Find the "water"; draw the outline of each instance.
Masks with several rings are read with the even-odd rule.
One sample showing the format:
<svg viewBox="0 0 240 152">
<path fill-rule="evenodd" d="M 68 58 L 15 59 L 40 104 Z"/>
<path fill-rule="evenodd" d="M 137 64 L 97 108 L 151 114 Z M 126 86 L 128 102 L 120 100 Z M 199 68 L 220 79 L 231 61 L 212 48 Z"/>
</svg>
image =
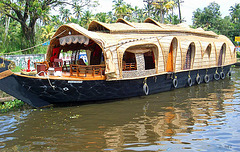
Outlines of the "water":
<svg viewBox="0 0 240 152">
<path fill-rule="evenodd" d="M 68 107 L 57 107 L 45 109 L 30 109 L 22 111 L 12 112 L 0 115 L 0 151 L 103 151 L 107 152 L 130 151 L 213 151 L 240 151 L 240 84 L 240 68 L 234 68 L 231 80 L 227 78 L 223 80 L 186 88 L 178 89 L 174 91 L 166 92 L 153 95 L 109 102 Z"/>
</svg>

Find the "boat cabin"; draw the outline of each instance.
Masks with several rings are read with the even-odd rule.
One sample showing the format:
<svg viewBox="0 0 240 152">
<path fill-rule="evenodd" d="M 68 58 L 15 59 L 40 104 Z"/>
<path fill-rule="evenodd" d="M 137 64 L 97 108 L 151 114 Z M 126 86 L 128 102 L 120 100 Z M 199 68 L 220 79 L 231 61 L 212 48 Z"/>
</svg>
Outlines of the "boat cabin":
<svg viewBox="0 0 240 152">
<path fill-rule="evenodd" d="M 71 78 L 95 80 L 115 80 L 141 78 L 168 73 L 174 73 L 188 70 L 205 69 L 215 67 L 220 67 L 232 64 L 236 62 L 234 46 L 230 40 L 224 36 L 218 35 L 213 32 L 200 29 L 193 29 L 185 25 L 167 25 L 161 24 L 152 19 L 148 18 L 144 23 L 131 23 L 123 19 L 118 19 L 116 23 L 107 24 L 96 21 L 91 22 L 87 30 L 74 23 L 61 26 L 57 31 L 53 37 L 48 48 L 46 60 L 49 65 L 45 69 L 51 75 Z M 71 53 L 71 59 L 67 61 L 62 60 L 59 53 Z M 81 59 L 81 54 L 86 54 L 86 60 Z"/>
<path fill-rule="evenodd" d="M 56 32 L 56 38 L 51 41 L 48 49 L 47 56 L 47 60 L 49 68 L 47 70 L 50 75 L 55 76 L 68 77 L 86 79 L 105 79 L 105 60 L 102 49 L 94 40 L 81 34 L 75 30 L 62 26 L 66 29 L 60 29 L 61 33 Z M 60 57 L 60 53 L 65 54 L 71 54 L 70 60 L 65 60 Z M 81 54 L 84 54 L 85 60 L 81 56 Z"/>
</svg>

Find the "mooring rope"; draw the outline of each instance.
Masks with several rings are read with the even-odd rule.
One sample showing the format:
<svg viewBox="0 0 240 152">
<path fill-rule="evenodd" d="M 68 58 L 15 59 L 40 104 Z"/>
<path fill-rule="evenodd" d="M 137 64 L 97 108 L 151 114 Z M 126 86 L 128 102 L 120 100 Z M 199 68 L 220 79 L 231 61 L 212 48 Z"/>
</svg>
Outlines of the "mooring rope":
<svg viewBox="0 0 240 152">
<path fill-rule="evenodd" d="M 39 71 L 41 72 L 37 73 L 37 77 L 38 75 L 39 77 L 42 72 L 44 75 L 44 77 L 46 77 L 50 86 L 54 89 L 52 90 L 55 90 L 56 86 L 52 85 L 52 84 L 48 75 L 48 73 L 47 75 L 45 71 Z"/>
<path fill-rule="evenodd" d="M 67 31 L 65 29 L 64 31 L 54 37 L 49 40 L 34 46 L 24 49 L 13 52 L 6 53 L 2 53 L 4 57 L 4 55 L 7 55 L 17 53 L 22 52 L 35 48 L 44 44 L 51 41 L 52 40 L 61 35 L 65 32 Z"/>
</svg>

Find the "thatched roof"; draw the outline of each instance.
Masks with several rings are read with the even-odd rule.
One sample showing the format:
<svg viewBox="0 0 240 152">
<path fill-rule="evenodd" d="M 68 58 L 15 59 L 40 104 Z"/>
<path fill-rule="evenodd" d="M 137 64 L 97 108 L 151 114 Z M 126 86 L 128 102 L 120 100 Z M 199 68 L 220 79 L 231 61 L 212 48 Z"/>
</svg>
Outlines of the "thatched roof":
<svg viewBox="0 0 240 152">
<path fill-rule="evenodd" d="M 104 23 L 97 21 L 92 21 L 89 26 L 88 30 L 91 31 L 110 33 L 114 34 L 115 33 L 143 33 L 141 34 L 148 33 L 153 33 L 157 34 L 166 33 L 172 33 L 179 34 L 181 33 L 198 35 L 214 37 L 218 37 L 216 36 L 218 35 L 211 31 L 205 31 L 202 29 L 195 29 L 191 28 L 186 24 L 182 23 L 182 24 L 175 25 L 167 24 L 162 24 L 150 18 L 148 18 L 143 22 L 145 23 L 133 23 L 120 18 L 115 23 L 107 24 L 109 23 Z"/>
<path fill-rule="evenodd" d="M 54 40 L 53 38 L 50 42 L 50 45 L 48 47 L 47 56 L 47 60 L 49 60 L 52 54 L 52 49 L 53 49 L 55 45 L 59 44 L 59 38 L 71 35 L 82 35 L 96 42 L 101 47 L 105 46 L 104 45 L 104 42 L 101 37 L 100 37 L 94 32 L 89 31 L 82 27 L 77 24 L 73 23 L 69 23 L 71 24 L 68 24 L 60 26 L 56 32 L 53 36 Z"/>
</svg>

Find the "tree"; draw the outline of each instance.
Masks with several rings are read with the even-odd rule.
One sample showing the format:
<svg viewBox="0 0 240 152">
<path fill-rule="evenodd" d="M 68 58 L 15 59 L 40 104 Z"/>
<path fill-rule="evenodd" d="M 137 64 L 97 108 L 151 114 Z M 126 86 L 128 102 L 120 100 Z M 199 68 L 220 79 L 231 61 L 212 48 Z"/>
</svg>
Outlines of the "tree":
<svg viewBox="0 0 240 152">
<path fill-rule="evenodd" d="M 55 31 L 54 26 L 48 25 L 46 25 L 46 26 L 42 28 L 42 33 L 41 37 L 43 40 L 47 40 L 45 39 L 50 40 L 50 38 L 54 35 Z"/>
<path fill-rule="evenodd" d="M 99 4 L 97 0 L 72 0 L 73 3 L 72 8 L 74 12 L 72 13 L 75 14 L 76 18 L 79 19 L 80 19 L 82 14 L 85 7 L 95 7 L 99 5 Z"/>
<path fill-rule="evenodd" d="M 172 0 L 155 0 L 157 1 L 153 1 L 151 4 L 153 5 L 154 9 L 154 15 L 155 19 L 161 21 L 159 22 L 164 23 L 164 18 L 165 14 L 168 14 L 170 10 L 174 11 L 172 10 L 176 7 L 176 3 Z"/>
<path fill-rule="evenodd" d="M 147 17 L 147 12 L 143 10 L 145 9 L 141 9 L 136 6 L 135 7 L 132 14 L 134 15 L 132 15 L 133 19 L 131 19 L 135 22 L 140 22 L 140 23 L 144 22 L 144 21 Z"/>
<path fill-rule="evenodd" d="M 107 13 L 99 12 L 101 13 L 97 13 L 95 16 L 96 20 L 97 20 L 101 22 L 105 23 L 109 22 L 107 15 Z"/>
<path fill-rule="evenodd" d="M 60 15 L 61 13 L 61 18 L 62 22 L 66 23 L 70 21 L 71 21 L 70 16 L 72 15 L 69 9 L 64 9 L 64 7 L 62 7 L 59 9 Z"/>
<path fill-rule="evenodd" d="M 194 28 L 201 27 L 206 30 L 210 30 L 216 32 L 217 34 L 221 34 L 226 36 L 232 40 L 233 42 L 235 37 L 240 35 L 239 28 L 240 30 L 240 4 L 235 4 L 235 6 L 231 6 L 230 9 L 230 16 L 227 16 L 223 18 L 221 18 L 220 7 L 217 3 L 211 3 L 211 4 L 203 9 L 204 10 L 198 9 L 193 12 L 193 26 Z"/>
<path fill-rule="evenodd" d="M 130 17 L 131 19 L 133 9 L 130 4 L 128 4 L 122 0 L 113 0 L 114 5 L 113 6 L 113 10 L 115 11 L 114 15 L 118 18 L 122 18 L 124 19 L 125 17 L 129 19 L 130 21 Z"/>
<path fill-rule="evenodd" d="M 230 10 L 231 21 L 233 28 L 234 29 L 236 30 L 231 30 L 230 32 L 231 36 L 231 38 L 234 42 L 235 36 L 240 36 L 240 29 L 239 31 L 240 27 L 240 3 L 236 4 L 234 5 L 236 6 L 232 6 L 231 5 Z"/>
<path fill-rule="evenodd" d="M 49 12 L 51 6 L 55 6 L 62 2 L 60 1 L 52 0 L 44 1 L 40 1 L 34 0 L 36 1 L 25 0 L 14 2 L 13 2 L 10 0 L 1 0 L 0 3 L 0 12 L 1 12 L 14 20 L 15 20 L 20 23 L 22 32 L 27 42 L 27 44 L 33 45 L 35 42 L 35 25 L 38 19 L 45 14 Z M 11 13 L 10 15 L 10 11 L 13 11 L 12 15 Z"/>
<path fill-rule="evenodd" d="M 147 16 L 150 17 L 151 17 L 151 12 L 153 9 L 153 5 L 152 4 L 153 0 L 144 0 L 142 1 L 148 3 L 145 5 L 144 3 L 144 7 L 147 13 Z"/>
<path fill-rule="evenodd" d="M 15 1 L 11 0 L 1 0 L 0 3 L 0 12 L 3 14 L 20 23 L 21 27 L 21 30 L 23 35 L 26 40 L 26 45 L 27 43 L 29 47 L 35 44 L 35 27 L 37 20 L 41 18 L 43 16 L 47 15 L 51 9 L 52 8 L 60 6 L 64 4 L 73 6 L 73 3 L 70 3 L 64 0 L 19 0 Z M 84 7 L 89 6 L 93 4 L 97 1 L 87 0 L 81 0 L 76 3 Z M 12 14 L 10 14 L 10 10 L 13 10 Z"/>
<path fill-rule="evenodd" d="M 193 26 L 196 27 L 201 27 L 205 29 L 206 30 L 212 30 L 216 32 L 218 32 L 219 24 L 221 22 L 221 18 L 220 7 L 217 3 L 213 2 L 214 3 L 210 3 L 210 5 L 206 7 L 202 10 L 198 8 L 197 10 L 193 12 Z"/>
<path fill-rule="evenodd" d="M 81 18 L 82 22 L 82 26 L 86 28 L 87 28 L 90 23 L 93 19 L 93 15 L 94 16 L 91 12 L 87 10 L 87 12 L 86 10 L 83 14 L 83 17 Z"/>
<path fill-rule="evenodd" d="M 180 20 L 178 16 L 176 15 L 167 15 L 169 16 L 165 19 L 165 23 L 170 24 L 174 24 L 175 25 L 180 23 Z"/>
<path fill-rule="evenodd" d="M 235 4 L 235 6 L 231 6 L 229 10 L 230 12 L 230 14 L 232 18 L 231 20 L 235 23 L 238 23 L 239 25 L 240 21 L 240 2 L 239 4 Z"/>
</svg>

